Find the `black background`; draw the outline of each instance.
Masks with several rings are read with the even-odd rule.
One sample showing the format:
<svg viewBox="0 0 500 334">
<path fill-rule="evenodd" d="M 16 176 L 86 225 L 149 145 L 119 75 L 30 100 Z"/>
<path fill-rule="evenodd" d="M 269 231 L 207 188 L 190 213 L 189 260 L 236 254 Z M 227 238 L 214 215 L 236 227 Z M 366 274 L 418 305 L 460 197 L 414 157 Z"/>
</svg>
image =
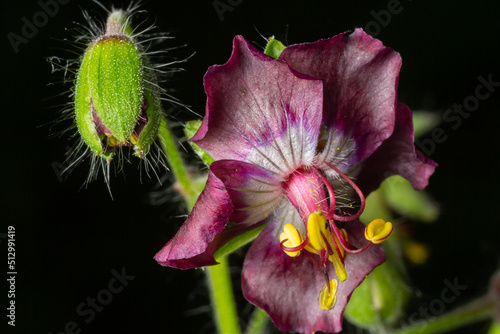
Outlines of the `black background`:
<svg viewBox="0 0 500 334">
<path fill-rule="evenodd" d="M 45 58 L 50 56 L 77 57 L 69 52 L 73 47 L 62 39 L 72 39 L 75 22 L 85 23 L 80 10 L 87 9 L 93 17 L 105 17 L 104 11 L 92 1 L 68 1 L 15 53 L 7 37 L 8 32 L 21 34 L 23 16 L 31 20 L 42 8 L 34 1 L 16 1 L 1 5 L 2 104 L 1 229 L 2 270 L 7 273 L 5 232 L 10 224 L 16 231 L 16 328 L 7 327 L 4 313 L 1 326 L 14 333 L 60 333 L 71 320 L 85 333 L 214 333 L 202 270 L 180 271 L 159 266 L 152 258 L 183 222 L 183 212 L 176 201 L 154 207 L 148 199 L 157 184 L 156 178 L 139 177 L 136 159 L 125 165 L 124 172 L 112 177 L 112 201 L 101 178 L 86 187 L 81 187 L 88 173 L 88 161 L 79 166 L 60 182 L 58 168 L 64 163 L 66 147 L 75 141 L 67 135 L 59 138 L 53 134 L 71 124 L 65 123 L 52 127 L 47 124 L 58 118 L 62 106 L 69 98 L 57 95 L 69 89 L 68 85 L 48 85 L 61 79 L 53 74 Z M 485 293 L 490 275 L 499 267 L 498 188 L 500 87 L 455 129 L 448 122 L 440 125 L 447 137 L 446 141 L 437 145 L 429 156 L 440 164 L 427 189 L 441 205 L 442 215 L 435 224 L 413 224 L 414 238 L 431 246 L 431 257 L 425 265 L 409 266 L 416 299 L 408 311 L 408 315 L 440 296 L 446 278 L 468 286 L 453 304 L 446 304 L 447 311 Z M 188 44 L 168 54 L 180 60 L 196 52 L 182 67 L 186 70 L 177 74 L 163 86 L 197 113 L 203 114 L 205 101 L 202 78 L 209 65 L 225 63 L 230 55 L 234 35 L 240 34 L 258 46 L 265 46 L 264 36 L 274 35 L 289 44 L 313 41 L 376 22 L 373 12 L 387 9 L 388 1 L 257 1 L 243 0 L 219 17 L 211 1 L 144 1 L 142 8 L 149 14 L 140 16 L 176 38 L 165 43 L 165 48 Z M 401 54 L 403 61 L 397 98 L 415 110 L 426 110 L 441 113 L 475 93 L 479 76 L 500 82 L 499 3 L 494 1 L 442 1 L 400 0 L 402 10 L 382 26 L 376 37 Z M 123 269 L 135 278 L 89 323 L 76 313 L 77 306 L 107 287 L 113 269 L 119 272 Z M 232 257 L 235 287 L 238 291 L 242 254 Z M 180 122 L 196 118 L 194 114 L 178 109 L 173 111 L 171 120 Z M 483 322 L 463 329 L 461 333 L 485 333 L 488 324 Z M 251 308 L 239 297 L 239 310 L 244 325 Z M 3 314 L 8 302 L 6 289 L 0 292 Z M 113 2 L 118 8 L 127 2 Z M 165 196 L 175 197 L 174 193 L 165 191 Z M 373 23 L 370 32 L 376 33 Z"/>
</svg>

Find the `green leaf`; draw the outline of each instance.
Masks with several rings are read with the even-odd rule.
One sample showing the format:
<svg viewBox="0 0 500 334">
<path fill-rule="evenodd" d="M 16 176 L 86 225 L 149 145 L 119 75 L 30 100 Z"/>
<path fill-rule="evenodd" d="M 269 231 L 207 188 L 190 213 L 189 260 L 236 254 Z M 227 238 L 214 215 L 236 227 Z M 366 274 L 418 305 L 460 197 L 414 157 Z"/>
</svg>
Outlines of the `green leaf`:
<svg viewBox="0 0 500 334">
<path fill-rule="evenodd" d="M 500 324 L 496 322 L 493 322 L 487 334 L 500 334 Z"/>
<path fill-rule="evenodd" d="M 276 59 L 278 59 L 282 52 L 286 47 L 279 41 L 271 37 L 268 42 L 264 52 L 267 55 Z"/>
<path fill-rule="evenodd" d="M 366 225 L 374 219 L 381 218 L 387 221 L 392 221 L 392 215 L 385 201 L 384 195 L 379 188 L 368 195 L 365 200 L 365 208 L 360 218 L 361 222 Z"/>
<path fill-rule="evenodd" d="M 415 138 L 417 138 L 432 130 L 441 122 L 439 114 L 426 111 L 415 111 L 412 113 L 413 117 L 413 122 L 415 134 Z"/>
<path fill-rule="evenodd" d="M 434 221 L 438 218 L 440 211 L 438 205 L 425 192 L 415 190 L 409 181 L 399 175 L 393 175 L 382 182 L 380 188 L 388 206 L 400 214 L 424 222 L 430 222 Z"/>
<path fill-rule="evenodd" d="M 397 271 L 388 261 L 373 270 L 361 284 L 353 293 L 344 313 L 347 319 L 357 325 L 364 328 L 383 327 L 396 323 L 404 314 L 405 307 L 411 295 L 411 290 Z"/>
<path fill-rule="evenodd" d="M 207 166 L 210 166 L 214 161 L 214 159 L 209 156 L 206 152 L 197 145 L 191 141 L 187 141 L 195 152 Z M 190 139 L 195 135 L 201 125 L 202 122 L 198 120 L 195 120 L 187 122 L 184 128 L 184 132 L 187 138 Z"/>
</svg>

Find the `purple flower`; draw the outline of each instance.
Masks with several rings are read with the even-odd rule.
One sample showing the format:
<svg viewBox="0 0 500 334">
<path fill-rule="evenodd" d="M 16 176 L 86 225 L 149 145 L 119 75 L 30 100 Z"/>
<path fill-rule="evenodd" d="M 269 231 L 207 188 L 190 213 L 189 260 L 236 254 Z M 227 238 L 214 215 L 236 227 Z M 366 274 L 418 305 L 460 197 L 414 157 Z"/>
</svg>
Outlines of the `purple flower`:
<svg viewBox="0 0 500 334">
<path fill-rule="evenodd" d="M 192 140 L 217 161 L 211 164 L 206 187 L 184 225 L 155 257 L 160 264 L 183 269 L 216 264 L 213 253 L 235 236 L 263 224 L 267 224 L 249 250 L 243 266 L 242 289 L 247 300 L 266 311 L 280 330 L 310 333 L 314 331 L 337 332 L 341 330 L 343 311 L 353 291 L 374 268 L 385 260 L 383 249 L 376 244 L 386 239 L 392 230 L 392 224 L 377 220 L 366 228 L 357 220 L 364 207 L 364 196 L 377 187 L 383 179 L 393 174 L 402 174 L 418 189 L 425 187 L 436 165 L 414 149 L 411 113 L 407 106 L 397 103 L 396 90 L 401 59 L 400 55 L 358 29 L 353 33 L 340 35 L 319 42 L 288 46 L 278 59 L 268 57 L 240 37 L 234 39 L 233 53 L 227 64 L 210 67 L 205 77 L 205 87 L 208 97 L 205 117 L 199 130 Z"/>
</svg>

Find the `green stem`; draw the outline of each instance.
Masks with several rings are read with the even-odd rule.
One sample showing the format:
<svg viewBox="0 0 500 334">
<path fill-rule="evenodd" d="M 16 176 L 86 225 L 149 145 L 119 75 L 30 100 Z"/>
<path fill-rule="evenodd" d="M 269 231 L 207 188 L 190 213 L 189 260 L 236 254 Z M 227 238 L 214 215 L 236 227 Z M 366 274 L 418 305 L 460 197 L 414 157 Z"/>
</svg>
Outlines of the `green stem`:
<svg viewBox="0 0 500 334">
<path fill-rule="evenodd" d="M 205 268 L 211 294 L 212 304 L 215 311 L 215 318 L 219 334 L 238 334 L 240 331 L 235 303 L 229 269 L 227 256 L 217 260 L 221 263 L 220 264 L 208 267 Z"/>
<path fill-rule="evenodd" d="M 485 296 L 453 311 L 447 313 L 437 317 L 432 318 L 427 321 L 422 321 L 411 326 L 390 332 L 389 334 L 425 334 L 442 333 L 453 330 L 453 329 L 476 322 L 489 319 L 494 315 L 496 305 L 494 300 L 489 296 Z"/>
<path fill-rule="evenodd" d="M 227 256 L 222 256 L 216 259 L 221 264 L 205 268 L 211 294 L 214 315 L 216 319 L 218 330 L 220 334 L 239 334 L 240 332 L 237 313 L 229 270 Z M 192 210 L 199 194 L 195 186 L 196 182 L 186 169 L 181 153 L 165 119 L 162 118 L 158 134 L 162 147 L 166 154 L 170 167 L 180 189 L 180 191 L 190 211 Z"/>
<path fill-rule="evenodd" d="M 255 239 L 258 236 L 265 226 L 263 225 L 246 232 L 243 234 L 236 237 L 228 242 L 220 248 L 214 253 L 214 258 L 217 260 L 222 257 L 229 255 L 232 252 L 244 246 Z"/>
<path fill-rule="evenodd" d="M 257 307 L 256 306 L 251 317 L 245 333 L 246 334 L 260 334 L 264 332 L 266 328 L 269 319 L 267 313 L 263 310 Z"/>
<path fill-rule="evenodd" d="M 169 165 L 180 188 L 180 191 L 183 196 L 190 211 L 193 208 L 199 194 L 197 192 L 194 187 L 194 182 L 187 171 L 177 144 L 174 139 L 174 136 L 170 130 L 165 118 L 162 118 L 160 125 L 158 134 L 162 147 L 166 154 Z"/>
</svg>

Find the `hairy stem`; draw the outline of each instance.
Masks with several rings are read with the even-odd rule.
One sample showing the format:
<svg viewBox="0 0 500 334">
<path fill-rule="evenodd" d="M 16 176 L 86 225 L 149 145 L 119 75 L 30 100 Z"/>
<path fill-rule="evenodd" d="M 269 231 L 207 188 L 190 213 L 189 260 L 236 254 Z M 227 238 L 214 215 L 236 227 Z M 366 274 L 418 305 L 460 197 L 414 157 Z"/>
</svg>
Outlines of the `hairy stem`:
<svg viewBox="0 0 500 334">
<path fill-rule="evenodd" d="M 239 334 L 240 330 L 238 320 L 234 297 L 229 270 L 228 260 L 226 256 L 219 259 L 220 264 L 208 267 L 205 268 L 211 294 L 212 303 L 214 310 L 214 314 L 219 334 Z"/>
<path fill-rule="evenodd" d="M 165 152 L 170 167 L 179 187 L 179 191 L 183 197 L 190 211 L 192 210 L 199 194 L 195 189 L 194 185 L 194 181 L 187 170 L 177 144 L 174 139 L 174 136 L 170 130 L 165 118 L 162 118 L 159 129 L 158 134 L 162 147 Z"/>
</svg>

